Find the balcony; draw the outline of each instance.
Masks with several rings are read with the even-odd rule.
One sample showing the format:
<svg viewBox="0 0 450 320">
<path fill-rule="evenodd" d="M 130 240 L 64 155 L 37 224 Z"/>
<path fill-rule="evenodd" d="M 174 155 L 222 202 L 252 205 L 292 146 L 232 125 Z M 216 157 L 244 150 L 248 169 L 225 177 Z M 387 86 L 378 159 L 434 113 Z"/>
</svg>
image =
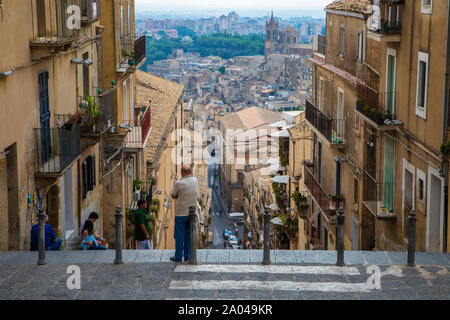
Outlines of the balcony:
<svg viewBox="0 0 450 320">
<path fill-rule="evenodd" d="M 94 22 L 98 20 L 100 16 L 100 0 L 81 0 L 81 24 L 85 26 Z"/>
<path fill-rule="evenodd" d="M 394 42 L 400 42 L 401 36 L 401 27 L 402 27 L 400 19 L 401 14 L 400 10 L 402 5 L 404 4 L 404 0 L 381 0 L 380 7 L 380 12 L 378 18 L 375 14 L 371 21 L 369 28 L 370 32 L 368 34 L 369 38 L 377 41 Z"/>
<path fill-rule="evenodd" d="M 63 126 L 54 128 L 38 128 L 34 129 L 36 142 L 37 170 L 37 176 L 58 176 L 62 175 L 72 162 L 76 160 L 81 154 L 80 139 L 81 132 L 79 123 L 71 124 L 67 121 Z"/>
<path fill-rule="evenodd" d="M 132 129 L 127 136 L 125 141 L 126 149 L 131 150 L 146 148 L 145 147 L 150 131 L 151 123 L 151 111 L 149 107 L 141 114 L 137 117 L 139 118 L 133 121 L 128 121 L 124 124 L 132 126 Z"/>
<path fill-rule="evenodd" d="M 364 174 L 363 199 L 363 203 L 370 212 L 379 220 L 395 220 L 397 216 L 395 213 L 391 212 L 386 208 L 384 198 L 384 192 L 389 190 L 393 191 L 394 185 L 391 183 L 379 183 L 367 174 Z"/>
<path fill-rule="evenodd" d="M 357 88 L 357 92 L 358 98 L 356 104 L 356 113 L 372 126 L 378 130 L 382 131 L 395 130 L 397 127 L 402 125 L 401 121 L 395 119 L 395 112 L 393 115 L 387 110 L 394 109 L 390 106 L 394 106 L 397 99 L 397 92 L 382 92 L 380 93 L 361 83 L 358 83 Z"/>
<path fill-rule="evenodd" d="M 326 37 L 322 35 L 318 35 L 318 53 L 319 53 L 325 56 L 326 44 Z"/>
<path fill-rule="evenodd" d="M 306 100 L 306 119 L 310 124 L 311 129 L 320 136 L 322 140 L 326 141 L 330 146 L 340 148 L 344 146 L 344 139 L 345 119 L 333 119 L 328 116 L 311 103 L 310 101 Z"/>
<path fill-rule="evenodd" d="M 326 217 L 330 220 L 331 216 L 330 214 L 335 208 L 332 201 L 331 197 L 329 197 L 327 192 L 323 189 L 320 183 L 315 178 L 307 165 L 304 165 L 304 183 L 309 192 L 319 207 Z"/>
<path fill-rule="evenodd" d="M 138 68 L 144 64 L 146 59 L 146 36 L 144 35 L 137 39 L 136 40 L 134 45 L 135 47 L 135 55 L 134 60 L 135 58 L 135 64 L 136 68 Z"/>
<path fill-rule="evenodd" d="M 80 0 L 34 0 L 31 2 L 32 8 L 32 38 L 30 42 L 30 47 L 35 50 L 51 49 L 54 52 L 59 49 L 63 49 L 70 46 L 72 42 L 79 38 L 79 30 L 77 30 L 75 25 L 69 25 L 71 14 L 67 13 L 68 8 L 73 5 L 80 6 Z"/>
<path fill-rule="evenodd" d="M 111 90 L 99 96 L 79 97 L 79 107 L 85 113 L 81 125 L 81 131 L 83 136 L 98 136 L 106 132 L 109 128 L 113 126 L 115 122 L 115 90 Z"/>
</svg>

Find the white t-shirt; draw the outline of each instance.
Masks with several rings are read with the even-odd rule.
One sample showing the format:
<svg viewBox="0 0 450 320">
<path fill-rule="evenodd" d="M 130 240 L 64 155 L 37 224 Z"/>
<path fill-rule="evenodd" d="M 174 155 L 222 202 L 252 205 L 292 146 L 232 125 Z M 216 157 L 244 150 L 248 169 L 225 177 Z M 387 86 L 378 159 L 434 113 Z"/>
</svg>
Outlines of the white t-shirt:
<svg viewBox="0 0 450 320">
<path fill-rule="evenodd" d="M 197 207 L 197 202 L 199 195 L 198 182 L 196 178 L 191 176 L 186 176 L 176 182 L 172 192 L 172 194 L 177 196 L 176 203 L 175 216 L 189 216 L 189 207 L 193 206 Z"/>
</svg>

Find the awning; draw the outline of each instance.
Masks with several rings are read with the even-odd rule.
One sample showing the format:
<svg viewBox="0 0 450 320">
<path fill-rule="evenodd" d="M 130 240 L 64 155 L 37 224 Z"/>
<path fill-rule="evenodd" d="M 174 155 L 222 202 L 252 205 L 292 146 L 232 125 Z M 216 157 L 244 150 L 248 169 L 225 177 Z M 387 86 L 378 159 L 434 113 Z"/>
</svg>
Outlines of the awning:
<svg viewBox="0 0 450 320">
<path fill-rule="evenodd" d="M 269 127 L 274 127 L 281 128 L 285 126 L 286 126 L 286 121 L 282 120 L 282 121 L 277 122 L 269 125 Z"/>
<path fill-rule="evenodd" d="M 243 217 L 244 215 L 244 213 L 230 213 L 229 216 L 232 217 Z"/>
<path fill-rule="evenodd" d="M 279 157 L 273 157 L 275 158 L 271 158 L 267 160 L 263 161 L 263 164 L 269 164 L 273 165 L 281 163 L 280 162 L 280 161 Z"/>
<path fill-rule="evenodd" d="M 278 183 L 288 184 L 289 182 L 289 177 L 288 175 L 284 175 L 282 176 L 277 176 L 272 178 L 272 181 Z"/>
<path fill-rule="evenodd" d="M 283 225 L 283 224 L 280 218 L 277 217 L 273 219 L 270 221 L 274 224 L 279 225 Z"/>
<path fill-rule="evenodd" d="M 289 138 L 290 136 L 290 135 L 287 129 L 283 129 L 285 130 L 278 131 L 270 134 L 271 137 L 278 137 Z"/>
</svg>

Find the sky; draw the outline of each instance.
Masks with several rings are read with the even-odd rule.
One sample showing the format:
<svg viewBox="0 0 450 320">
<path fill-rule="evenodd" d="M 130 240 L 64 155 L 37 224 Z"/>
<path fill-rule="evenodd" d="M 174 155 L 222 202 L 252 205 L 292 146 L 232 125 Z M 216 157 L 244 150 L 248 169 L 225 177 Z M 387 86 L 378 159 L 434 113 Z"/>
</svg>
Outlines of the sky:
<svg viewBox="0 0 450 320">
<path fill-rule="evenodd" d="M 284 11 L 288 10 L 303 11 L 301 10 L 310 11 L 323 11 L 323 8 L 333 0 L 248 0 L 176 0 L 135 0 L 136 6 L 136 11 L 172 10 L 176 9 L 198 11 L 202 10 L 211 11 L 224 10 L 224 12 L 235 11 L 239 14 L 239 11 L 246 12 L 254 11 L 263 12 L 270 12 L 273 8 L 275 16 L 277 11 Z"/>
</svg>

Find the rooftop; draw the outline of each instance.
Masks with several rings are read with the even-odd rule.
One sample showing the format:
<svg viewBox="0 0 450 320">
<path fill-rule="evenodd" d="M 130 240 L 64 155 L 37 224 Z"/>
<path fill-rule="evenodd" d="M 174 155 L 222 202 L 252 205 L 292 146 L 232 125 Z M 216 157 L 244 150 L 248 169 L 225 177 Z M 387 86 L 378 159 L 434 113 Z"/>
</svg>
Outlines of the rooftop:
<svg viewBox="0 0 450 320">
<path fill-rule="evenodd" d="M 162 136 L 168 124 L 170 118 L 180 98 L 182 98 L 182 94 L 184 86 L 151 74 L 138 70 L 136 71 L 137 104 L 148 104 L 149 100 L 151 100 L 151 110 L 152 130 L 148 139 L 145 151 L 145 161 L 153 161 L 157 148 L 161 141 Z"/>
<path fill-rule="evenodd" d="M 372 4 L 370 0 L 338 0 L 333 2 L 326 6 L 327 11 L 328 10 L 332 10 L 350 12 L 358 13 L 367 14 L 371 13 L 371 8 L 370 10 Z"/>
<path fill-rule="evenodd" d="M 257 107 L 251 107 L 235 113 L 233 113 L 220 119 L 225 129 L 241 129 L 246 130 L 259 127 L 273 123 L 278 122 L 281 118 L 280 113 L 275 112 L 264 109 Z"/>
</svg>

